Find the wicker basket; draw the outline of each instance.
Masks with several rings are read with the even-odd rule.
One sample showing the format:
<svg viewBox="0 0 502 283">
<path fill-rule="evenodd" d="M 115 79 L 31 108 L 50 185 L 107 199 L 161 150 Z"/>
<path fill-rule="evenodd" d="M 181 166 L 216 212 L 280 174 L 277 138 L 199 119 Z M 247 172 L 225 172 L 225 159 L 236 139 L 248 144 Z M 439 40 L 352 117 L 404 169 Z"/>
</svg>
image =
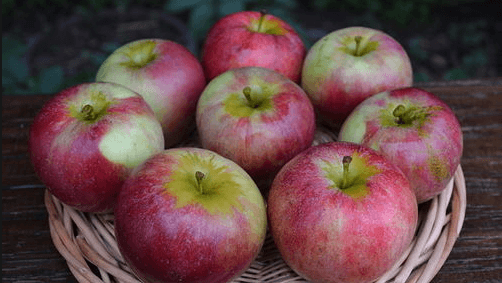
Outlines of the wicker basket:
<svg viewBox="0 0 502 283">
<path fill-rule="evenodd" d="M 50 232 L 55 247 L 66 260 L 70 270 L 79 282 L 124 282 L 137 283 L 141 282 L 134 274 L 124 261 L 119 251 L 114 234 L 114 214 L 103 214 L 83 213 L 62 203 L 46 190 L 45 202 L 49 217 Z M 452 180 L 441 194 L 429 201 L 419 206 L 419 223 L 415 238 L 408 249 L 394 266 L 376 282 L 430 282 L 445 262 L 460 232 L 464 220 L 466 204 L 466 190 L 464 176 L 460 165 Z M 308 282 L 288 267 L 281 257 L 270 234 L 267 234 L 265 242 L 259 255 L 247 270 L 232 282 Z M 328 130 L 319 127 L 316 133 L 314 144 L 322 143 L 336 140 L 336 136 Z M 196 137 L 179 146 L 198 146 Z"/>
</svg>

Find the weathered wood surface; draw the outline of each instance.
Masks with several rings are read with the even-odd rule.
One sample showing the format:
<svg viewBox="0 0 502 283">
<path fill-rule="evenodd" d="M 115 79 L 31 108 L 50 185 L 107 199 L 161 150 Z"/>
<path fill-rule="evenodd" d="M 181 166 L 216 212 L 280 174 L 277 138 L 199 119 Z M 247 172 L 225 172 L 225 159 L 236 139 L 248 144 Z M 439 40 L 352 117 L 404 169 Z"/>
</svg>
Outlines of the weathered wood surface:
<svg viewBox="0 0 502 283">
<path fill-rule="evenodd" d="M 467 207 L 465 221 L 460 235 L 448 259 L 432 282 L 437 283 L 450 283 L 474 282 L 493 283 L 502 281 L 502 78 L 496 79 L 427 83 L 415 85 L 434 93 L 442 99 L 453 109 L 460 121 L 464 135 L 464 149 L 462 161 L 467 190 Z M 34 173 L 27 154 L 27 143 L 29 126 L 37 112 L 50 97 L 45 95 L 27 96 L 14 96 L 2 95 L 2 282 L 76 282 L 69 270 L 64 259 L 55 248 L 51 240 L 44 201 L 44 188 Z"/>
</svg>

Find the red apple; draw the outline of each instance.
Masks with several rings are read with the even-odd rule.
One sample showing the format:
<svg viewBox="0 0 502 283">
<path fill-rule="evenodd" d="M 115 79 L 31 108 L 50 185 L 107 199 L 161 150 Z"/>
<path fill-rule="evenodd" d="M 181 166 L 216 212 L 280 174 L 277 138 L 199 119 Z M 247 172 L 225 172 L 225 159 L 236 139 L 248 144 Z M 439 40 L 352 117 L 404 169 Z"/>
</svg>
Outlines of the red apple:
<svg viewBox="0 0 502 283">
<path fill-rule="evenodd" d="M 273 181 L 268 200 L 268 217 L 272 236 L 285 262 L 300 275 L 312 282 L 372 282 L 389 270 L 409 246 L 414 236 L 418 217 L 418 210 L 415 197 L 404 174 L 393 164 L 380 154 L 369 148 L 352 143 L 332 142 L 312 147 L 299 154 L 284 166 Z"/>
<path fill-rule="evenodd" d="M 304 62 L 302 74 L 302 87 L 312 100 L 320 119 L 332 126 L 340 126 L 343 121 L 356 106 L 366 98 L 374 94 L 396 88 L 411 86 L 413 81 L 412 68 L 409 57 L 401 45 L 394 39 L 382 31 L 363 27 L 350 27 L 338 30 L 327 35 L 316 42 L 308 52 Z"/>
<path fill-rule="evenodd" d="M 135 170 L 127 180 L 120 194 L 114 211 L 115 217 L 115 229 L 118 246 L 125 259 L 140 278 L 146 282 L 200 282 L 214 283 L 227 282 L 243 273 L 257 256 L 264 242 L 267 224 L 265 203 L 256 185 L 249 175 L 235 163 L 213 152 L 197 148 L 172 148 L 153 156 Z"/>
<path fill-rule="evenodd" d="M 29 137 L 29 153 L 35 172 L 53 195 L 66 204 L 86 212 L 107 212 L 112 210 L 118 193 L 125 180 L 135 166 L 164 148 L 162 129 L 152 110 L 140 95 L 120 85 L 109 83 L 83 83 L 61 91 L 47 102 L 36 116 L 30 128 Z"/>
<path fill-rule="evenodd" d="M 206 77 L 210 80 L 229 69 L 248 66 L 253 66 L 269 68 L 286 76 L 298 84 L 301 77 L 301 70 L 306 51 L 304 44 L 301 38 L 289 24 L 280 18 L 264 12 L 246 11 L 241 11 L 223 17 L 212 26 L 207 35 L 202 50 L 202 64 Z"/>
<path fill-rule="evenodd" d="M 193 130 L 195 108 L 199 97 L 206 84 L 202 66 L 196 57 L 185 47 L 175 42 L 159 39 L 144 39 L 131 42 L 115 50 L 101 65 L 96 76 L 96 81 L 117 83 L 127 87 L 143 96 L 153 110 L 163 129 L 166 147 L 172 146 L 179 142 Z"/>
<path fill-rule="evenodd" d="M 258 67 L 244 67 L 230 70 L 213 79 L 204 90 L 199 100 L 196 112 L 196 122 L 200 141 L 203 147 L 216 152 L 232 160 L 241 166 L 255 179 L 272 177 L 291 158 L 311 145 L 314 137 L 315 129 L 315 115 L 312 105 L 304 91 L 295 83 L 283 75 L 269 69 Z"/>
<path fill-rule="evenodd" d="M 359 143 L 379 151 L 400 168 L 408 178 L 419 203 L 424 202 L 441 193 L 453 176 L 460 163 L 463 147 L 463 140 L 461 128 L 458 120 L 448 105 L 432 93 L 416 88 L 403 88 L 377 94 L 363 101 L 350 115 L 344 123 L 339 134 L 339 139 Z"/>
</svg>

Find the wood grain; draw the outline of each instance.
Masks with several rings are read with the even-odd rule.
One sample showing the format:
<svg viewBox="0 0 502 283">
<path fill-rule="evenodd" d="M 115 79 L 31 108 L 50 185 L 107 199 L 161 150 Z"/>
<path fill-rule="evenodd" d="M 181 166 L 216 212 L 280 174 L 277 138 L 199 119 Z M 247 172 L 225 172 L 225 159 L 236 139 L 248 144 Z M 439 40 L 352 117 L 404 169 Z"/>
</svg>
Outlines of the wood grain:
<svg viewBox="0 0 502 283">
<path fill-rule="evenodd" d="M 464 149 L 462 161 L 467 190 L 467 207 L 465 220 L 460 236 L 454 246 L 450 256 L 432 282 L 437 283 L 465 283 L 470 282 L 488 283 L 501 282 L 502 274 L 502 78 L 497 79 L 445 82 L 423 83 L 416 86 L 435 93 L 451 107 L 461 122 L 464 138 Z M 44 187 L 35 175 L 30 163 L 27 146 L 29 126 L 38 111 L 51 96 L 44 95 L 26 96 L 16 96 L 2 95 L 2 282 L 76 282 L 68 268 L 64 259 L 55 249 L 50 236 L 46 210 L 44 204 Z"/>
</svg>

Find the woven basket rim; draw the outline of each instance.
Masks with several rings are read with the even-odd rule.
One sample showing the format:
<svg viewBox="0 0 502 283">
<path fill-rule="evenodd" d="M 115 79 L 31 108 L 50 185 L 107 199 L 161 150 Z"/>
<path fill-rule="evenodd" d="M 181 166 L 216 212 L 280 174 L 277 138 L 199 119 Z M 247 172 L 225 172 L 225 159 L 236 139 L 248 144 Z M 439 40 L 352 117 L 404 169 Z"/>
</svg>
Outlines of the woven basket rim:
<svg viewBox="0 0 502 283">
<path fill-rule="evenodd" d="M 142 282 L 136 277 L 131 269 L 124 260 L 118 248 L 114 233 L 113 214 L 98 214 L 81 212 L 61 202 L 46 189 L 45 196 L 45 205 L 48 212 L 49 225 L 52 240 L 59 253 L 64 257 L 71 272 L 78 282 L 87 282 L 98 283 L 117 282 L 138 283 Z M 460 164 L 453 177 L 441 194 L 419 206 L 419 221 L 416 234 L 410 246 L 393 267 L 374 283 L 394 282 L 425 283 L 430 282 L 439 271 L 448 257 L 461 231 L 465 216 L 466 204 L 466 189 L 464 175 Z M 263 282 L 308 282 L 296 273 L 285 263 L 275 245 L 268 230 L 265 242 L 260 253 L 247 270 L 232 282 L 248 282 L 252 283 Z M 331 132 L 318 129 L 313 145 L 336 140 L 336 136 Z M 193 141 L 179 146 L 198 146 Z"/>
</svg>

